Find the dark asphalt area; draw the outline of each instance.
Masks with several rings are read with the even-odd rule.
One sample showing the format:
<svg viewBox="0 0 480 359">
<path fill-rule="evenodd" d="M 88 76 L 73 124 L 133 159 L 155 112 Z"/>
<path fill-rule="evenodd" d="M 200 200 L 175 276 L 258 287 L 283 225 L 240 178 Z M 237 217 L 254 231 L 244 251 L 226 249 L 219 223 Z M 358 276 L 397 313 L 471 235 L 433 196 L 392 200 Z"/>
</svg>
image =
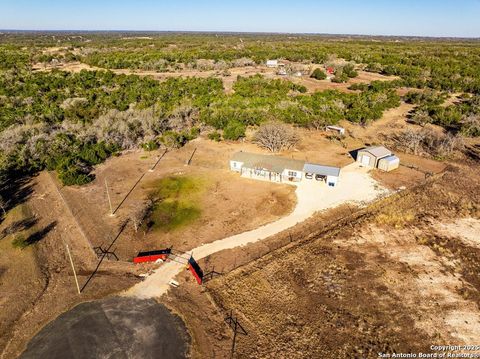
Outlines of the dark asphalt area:
<svg viewBox="0 0 480 359">
<path fill-rule="evenodd" d="M 167 359 L 186 358 L 190 341 L 185 325 L 181 319 L 169 312 L 167 308 L 154 300 L 143 300 L 131 298 L 115 297 L 98 301 L 83 303 L 66 312 L 47 325 L 33 338 L 20 358 L 25 359 L 59 359 L 72 358 L 76 359 L 105 358 L 113 359 L 142 358 L 163 358 Z"/>
</svg>

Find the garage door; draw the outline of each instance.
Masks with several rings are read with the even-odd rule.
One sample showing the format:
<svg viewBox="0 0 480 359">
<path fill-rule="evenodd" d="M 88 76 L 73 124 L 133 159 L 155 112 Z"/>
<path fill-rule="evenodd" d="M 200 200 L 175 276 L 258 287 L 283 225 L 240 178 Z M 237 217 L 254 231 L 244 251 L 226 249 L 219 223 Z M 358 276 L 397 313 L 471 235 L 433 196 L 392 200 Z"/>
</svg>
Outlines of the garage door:
<svg viewBox="0 0 480 359">
<path fill-rule="evenodd" d="M 368 166 L 370 162 L 370 157 L 366 155 L 362 155 L 362 157 L 361 161 L 362 165 Z"/>
</svg>

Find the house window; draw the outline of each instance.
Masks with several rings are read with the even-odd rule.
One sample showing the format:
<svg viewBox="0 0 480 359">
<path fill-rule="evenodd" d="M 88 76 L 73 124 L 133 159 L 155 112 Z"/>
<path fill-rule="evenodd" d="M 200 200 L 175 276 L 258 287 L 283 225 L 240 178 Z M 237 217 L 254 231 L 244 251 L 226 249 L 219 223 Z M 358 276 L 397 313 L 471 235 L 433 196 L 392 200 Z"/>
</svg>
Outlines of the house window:
<svg viewBox="0 0 480 359">
<path fill-rule="evenodd" d="M 294 171 L 288 171 L 288 176 L 295 177 L 296 177 L 297 173 Z"/>
</svg>

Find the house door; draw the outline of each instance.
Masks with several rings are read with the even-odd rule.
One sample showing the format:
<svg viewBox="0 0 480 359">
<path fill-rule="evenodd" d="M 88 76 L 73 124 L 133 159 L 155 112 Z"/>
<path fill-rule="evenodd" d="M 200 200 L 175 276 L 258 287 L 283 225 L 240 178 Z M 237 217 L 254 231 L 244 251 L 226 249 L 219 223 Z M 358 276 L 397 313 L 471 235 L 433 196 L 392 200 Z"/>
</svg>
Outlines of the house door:
<svg viewBox="0 0 480 359">
<path fill-rule="evenodd" d="M 361 161 L 362 165 L 367 166 L 369 166 L 370 161 L 370 157 L 366 155 L 362 155 L 362 157 Z"/>
</svg>

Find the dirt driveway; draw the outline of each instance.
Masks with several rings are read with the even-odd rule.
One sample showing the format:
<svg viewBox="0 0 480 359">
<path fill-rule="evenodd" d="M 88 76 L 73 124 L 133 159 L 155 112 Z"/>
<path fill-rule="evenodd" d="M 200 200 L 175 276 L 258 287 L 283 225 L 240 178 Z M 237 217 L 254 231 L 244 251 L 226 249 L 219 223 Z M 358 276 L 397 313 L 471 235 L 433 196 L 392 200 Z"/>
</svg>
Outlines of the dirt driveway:
<svg viewBox="0 0 480 359">
<path fill-rule="evenodd" d="M 267 238 L 285 230 L 311 217 L 314 213 L 338 206 L 345 203 L 354 202 L 361 204 L 365 204 L 382 195 L 386 195 L 388 191 L 371 178 L 366 168 L 362 168 L 356 163 L 352 163 L 341 170 L 339 182 L 335 188 L 331 188 L 314 180 L 305 180 L 298 184 L 296 189 L 297 201 L 297 206 L 291 214 L 274 222 L 246 232 L 202 245 L 190 251 L 197 260 L 204 258 L 219 251 L 249 244 Z M 185 265 L 172 261 L 164 264 L 142 282 L 129 289 L 127 295 L 143 298 L 159 297 L 166 293 L 169 288 L 169 281 L 182 271 Z"/>
</svg>

